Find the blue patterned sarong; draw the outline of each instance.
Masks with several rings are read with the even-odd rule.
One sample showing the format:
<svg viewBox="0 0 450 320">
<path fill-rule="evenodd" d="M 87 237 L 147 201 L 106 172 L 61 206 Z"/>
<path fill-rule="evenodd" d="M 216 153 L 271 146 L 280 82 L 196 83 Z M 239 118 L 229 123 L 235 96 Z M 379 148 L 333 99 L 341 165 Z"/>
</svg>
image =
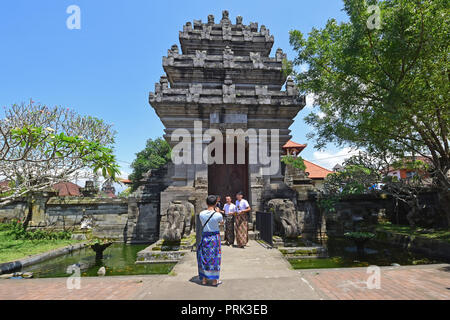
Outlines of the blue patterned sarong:
<svg viewBox="0 0 450 320">
<path fill-rule="evenodd" d="M 221 259 L 221 238 L 219 232 L 204 232 L 200 243 L 197 249 L 197 256 L 198 268 L 199 276 L 200 280 L 206 279 L 215 280 L 219 279 Z"/>
</svg>

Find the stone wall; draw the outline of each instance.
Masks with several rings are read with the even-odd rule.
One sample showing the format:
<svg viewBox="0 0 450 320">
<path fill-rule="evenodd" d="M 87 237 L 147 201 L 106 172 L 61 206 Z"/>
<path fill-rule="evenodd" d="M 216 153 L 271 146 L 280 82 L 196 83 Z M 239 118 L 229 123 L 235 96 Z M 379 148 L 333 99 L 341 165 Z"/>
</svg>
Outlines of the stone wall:
<svg viewBox="0 0 450 320">
<path fill-rule="evenodd" d="M 124 232 L 128 217 L 128 199 L 123 199 L 80 197 L 72 197 L 68 198 L 52 197 L 46 202 L 45 215 L 45 226 L 68 227 L 75 226 L 79 226 L 83 217 L 92 218 L 92 223 L 93 235 L 97 237 L 103 237 L 112 238 L 120 240 L 124 240 Z"/>
<path fill-rule="evenodd" d="M 4 206 L 5 207 L 0 207 L 0 223 L 18 219 L 23 220 L 28 209 L 28 203 L 26 202 L 19 202 L 21 201 Z"/>
<path fill-rule="evenodd" d="M 378 195 L 365 194 L 361 195 L 356 195 L 348 196 L 338 201 L 335 206 L 335 211 L 333 212 L 326 213 L 326 217 L 327 235 L 341 236 L 348 231 L 353 231 L 355 221 L 363 220 L 366 224 L 375 226 L 379 218 L 384 218 L 392 214 L 394 210 L 394 204 L 392 199 Z"/>
<path fill-rule="evenodd" d="M 168 187 L 170 183 L 169 179 L 173 173 L 173 165 L 169 163 L 164 166 L 156 170 L 150 170 L 142 179 L 142 185 L 128 198 L 128 205 L 127 224 L 124 231 L 126 243 L 149 243 L 157 241 L 160 235 L 161 205 L 161 192 Z"/>
<path fill-rule="evenodd" d="M 81 197 L 39 197 L 33 201 L 33 215 L 32 220 L 29 225 L 32 227 L 49 229 L 78 228 L 83 218 L 87 218 L 92 220 L 92 228 L 94 236 L 102 238 L 112 238 L 121 241 L 129 241 L 138 237 L 142 243 L 150 243 L 158 240 L 159 228 L 159 201 L 139 203 L 133 198 L 128 199 L 116 198 Z M 0 222 L 5 222 L 15 219 L 19 219 L 23 220 L 28 210 L 28 204 L 25 202 L 17 202 L 10 205 L 0 208 Z"/>
<path fill-rule="evenodd" d="M 450 243 L 446 241 L 442 240 L 433 239 L 429 239 L 422 237 L 412 236 L 394 233 L 393 232 L 383 231 L 379 230 L 375 239 L 377 241 L 386 243 L 404 248 L 405 250 L 409 250 L 420 253 L 446 261 L 450 261 Z"/>
</svg>

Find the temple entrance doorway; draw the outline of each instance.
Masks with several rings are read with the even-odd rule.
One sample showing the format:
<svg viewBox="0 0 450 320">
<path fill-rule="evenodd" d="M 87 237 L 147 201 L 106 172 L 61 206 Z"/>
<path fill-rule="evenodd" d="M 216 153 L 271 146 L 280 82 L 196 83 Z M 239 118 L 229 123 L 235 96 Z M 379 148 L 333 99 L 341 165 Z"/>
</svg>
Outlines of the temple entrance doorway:
<svg viewBox="0 0 450 320">
<path fill-rule="evenodd" d="M 248 199 L 249 194 L 248 181 L 248 147 L 245 148 L 245 164 L 237 164 L 237 145 L 235 142 L 234 149 L 234 164 L 213 164 L 208 166 L 208 194 L 220 195 L 224 204 L 226 195 L 230 195 L 234 204 L 236 193 L 240 191 L 244 192 L 244 197 Z M 223 147 L 224 153 L 224 163 L 226 158 L 226 147 L 224 143 Z"/>
</svg>

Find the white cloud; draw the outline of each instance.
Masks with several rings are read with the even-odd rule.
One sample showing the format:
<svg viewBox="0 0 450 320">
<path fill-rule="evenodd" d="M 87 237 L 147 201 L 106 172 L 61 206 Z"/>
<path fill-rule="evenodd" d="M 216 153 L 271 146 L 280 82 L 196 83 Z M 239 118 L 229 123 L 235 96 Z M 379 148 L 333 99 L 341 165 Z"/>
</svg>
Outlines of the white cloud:
<svg viewBox="0 0 450 320">
<path fill-rule="evenodd" d="M 314 108 L 314 94 L 311 93 L 306 95 L 306 103 L 305 107 L 310 109 Z"/>
<path fill-rule="evenodd" d="M 326 115 L 324 112 L 320 111 L 316 114 L 318 115 L 320 119 L 323 119 Z"/>
<path fill-rule="evenodd" d="M 341 164 L 347 159 L 356 154 L 360 151 L 347 147 L 336 152 L 322 151 L 315 151 L 313 154 L 313 162 L 330 170 L 337 164 Z"/>
</svg>

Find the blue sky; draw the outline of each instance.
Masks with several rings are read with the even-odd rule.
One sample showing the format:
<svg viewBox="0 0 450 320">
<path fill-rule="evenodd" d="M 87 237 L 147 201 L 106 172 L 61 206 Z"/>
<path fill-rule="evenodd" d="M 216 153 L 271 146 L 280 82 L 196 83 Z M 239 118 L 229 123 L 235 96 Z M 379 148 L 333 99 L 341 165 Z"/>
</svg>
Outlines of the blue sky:
<svg viewBox="0 0 450 320">
<path fill-rule="evenodd" d="M 163 134 L 163 126 L 148 102 L 148 93 L 154 89 L 154 84 L 163 73 L 162 58 L 173 43 L 178 43 L 178 34 L 184 24 L 195 19 L 207 21 L 207 14 L 215 14 L 216 21 L 220 20 L 222 10 L 229 10 L 232 22 L 238 14 L 243 16 L 245 24 L 255 21 L 266 26 L 275 37 L 275 42 L 272 57 L 276 48 L 281 47 L 291 59 L 295 56 L 289 45 L 289 30 L 298 29 L 307 34 L 313 27 L 323 27 L 327 20 L 332 17 L 342 22 L 346 18 L 341 0 L 249 1 L 195 1 L 162 1 L 140 0 L 119 1 L 93 0 L 1 0 L 0 5 L 0 105 L 5 106 L 26 101 L 30 99 L 50 106 L 59 105 L 73 109 L 82 114 L 88 114 L 107 120 L 117 130 L 116 153 L 124 171 L 130 172 L 127 163 L 131 163 L 136 153 L 143 148 L 148 138 L 155 138 Z M 328 158 L 346 154 L 347 150 L 338 150 L 331 145 L 324 153 L 314 153 L 313 142 L 306 139 L 306 135 L 311 129 L 305 125 L 303 118 L 310 110 L 306 108 L 300 112 L 292 126 L 293 140 L 302 143 L 309 143 L 309 147 L 304 151 L 303 157 L 328 167 L 344 158 Z M 81 30 L 70 30 L 66 27 L 67 7 L 74 4 L 81 8 Z"/>
</svg>

